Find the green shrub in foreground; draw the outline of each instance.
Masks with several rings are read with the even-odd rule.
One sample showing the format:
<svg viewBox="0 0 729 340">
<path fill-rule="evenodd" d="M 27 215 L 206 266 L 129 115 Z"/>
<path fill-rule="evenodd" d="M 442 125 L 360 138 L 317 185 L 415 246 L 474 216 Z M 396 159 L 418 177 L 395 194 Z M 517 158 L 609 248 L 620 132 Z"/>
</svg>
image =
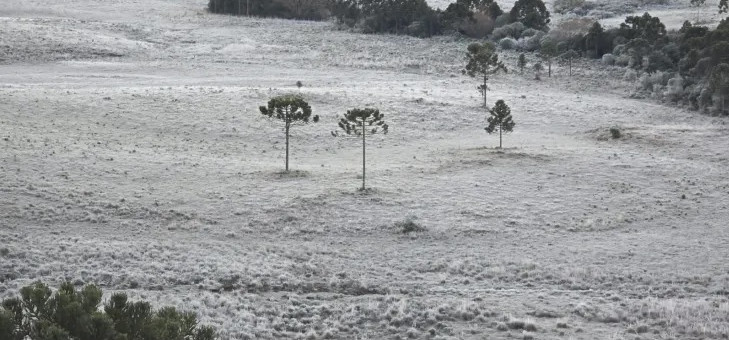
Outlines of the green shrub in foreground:
<svg viewBox="0 0 729 340">
<path fill-rule="evenodd" d="M 148 302 L 129 302 L 125 293 L 114 293 L 101 312 L 100 307 L 103 291 L 94 285 L 88 285 L 77 291 L 72 283 L 64 283 L 54 294 L 46 284 L 39 282 L 21 289 L 19 298 L 4 299 L 0 308 L 0 339 L 21 340 L 28 338 L 36 340 L 212 340 L 217 338 L 214 329 L 208 326 L 199 326 L 195 314 L 190 312 L 180 312 L 172 307 L 164 307 L 155 312 Z"/>
</svg>

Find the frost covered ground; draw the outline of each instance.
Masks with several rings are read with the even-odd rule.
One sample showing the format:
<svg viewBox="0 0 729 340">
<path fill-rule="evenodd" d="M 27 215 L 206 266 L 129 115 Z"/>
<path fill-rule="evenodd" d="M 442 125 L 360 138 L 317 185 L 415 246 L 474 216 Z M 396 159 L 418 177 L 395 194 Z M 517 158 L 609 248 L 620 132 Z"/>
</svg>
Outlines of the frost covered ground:
<svg viewBox="0 0 729 340">
<path fill-rule="evenodd" d="M 406 37 L 362 35 L 338 30 L 331 24 L 212 16 L 204 12 L 205 0 L 102 1 L 72 0 L 52 2 L 31 0 L 0 7 L 0 298 L 16 294 L 19 288 L 36 280 L 99 284 L 107 293 L 122 288 L 136 297 L 195 311 L 224 332 L 224 338 L 308 338 L 375 339 L 416 338 L 487 339 L 724 339 L 729 333 L 729 176 L 729 129 L 726 118 L 711 117 L 645 100 L 628 99 L 622 71 L 583 61 L 570 79 L 563 68 L 555 66 L 555 76 L 539 82 L 517 72 L 495 77 L 489 99 L 506 99 L 518 124 L 501 151 L 493 148 L 498 138 L 487 135 L 476 81 L 460 75 L 467 40 L 445 37 L 423 40 Z M 273 95 L 298 91 L 295 81 L 303 81 L 302 92 L 322 121 L 293 131 L 292 175 L 283 175 L 283 137 L 280 127 L 262 119 L 256 108 Z M 390 123 L 391 133 L 369 140 L 368 179 L 373 191 L 359 194 L 360 146 L 357 140 L 332 138 L 330 132 L 346 108 L 378 106 Z M 403 235 L 397 225 L 410 218 L 427 230 Z M 610 140 L 609 127 L 620 127 L 625 137 Z M 506 54 L 506 63 L 514 69 L 515 55 Z"/>
</svg>

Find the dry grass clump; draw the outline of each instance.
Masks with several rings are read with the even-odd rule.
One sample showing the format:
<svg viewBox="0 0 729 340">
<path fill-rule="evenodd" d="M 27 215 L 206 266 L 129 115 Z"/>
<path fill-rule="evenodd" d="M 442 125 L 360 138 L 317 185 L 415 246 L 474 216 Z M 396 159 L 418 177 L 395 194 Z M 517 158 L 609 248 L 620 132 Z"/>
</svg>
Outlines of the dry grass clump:
<svg viewBox="0 0 729 340">
<path fill-rule="evenodd" d="M 415 232 L 423 232 L 427 230 L 425 227 L 415 222 L 415 217 L 410 216 L 403 221 L 396 222 L 394 225 L 395 228 L 399 233 L 408 234 Z"/>
<path fill-rule="evenodd" d="M 645 323 L 654 325 L 665 332 L 677 334 L 679 338 L 688 336 L 700 338 L 729 338 L 729 302 L 725 299 L 721 301 L 674 299 L 658 299 L 652 298 L 644 301 L 632 311 L 638 314 L 638 318 Z M 640 325 L 634 328 L 635 332 L 649 331 Z"/>
</svg>

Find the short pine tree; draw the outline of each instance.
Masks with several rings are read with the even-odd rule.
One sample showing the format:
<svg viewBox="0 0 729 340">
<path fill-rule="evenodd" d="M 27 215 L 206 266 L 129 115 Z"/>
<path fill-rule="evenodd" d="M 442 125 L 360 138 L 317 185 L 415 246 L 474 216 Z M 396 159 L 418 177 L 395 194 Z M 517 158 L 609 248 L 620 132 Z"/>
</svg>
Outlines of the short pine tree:
<svg viewBox="0 0 729 340">
<path fill-rule="evenodd" d="M 260 113 L 270 118 L 279 120 L 284 123 L 284 129 L 286 144 L 285 167 L 285 171 L 289 172 L 289 146 L 290 128 L 293 126 L 308 124 L 310 120 L 316 123 L 320 120 L 318 115 L 312 116 L 312 110 L 310 106 L 304 99 L 297 95 L 284 95 L 270 99 L 267 106 L 260 106 Z"/>
<path fill-rule="evenodd" d="M 484 101 L 484 107 L 487 107 L 487 81 L 490 75 L 494 74 L 499 71 L 507 72 L 505 65 L 499 61 L 495 46 L 488 42 L 482 43 L 484 44 L 473 43 L 468 46 L 466 55 L 467 63 L 462 73 L 472 77 L 483 77 L 483 84 L 477 88 L 482 92 Z"/>
<path fill-rule="evenodd" d="M 346 114 L 341 118 L 338 126 L 349 136 L 362 137 L 362 186 L 359 190 L 366 190 L 366 185 L 365 179 L 366 175 L 366 136 L 375 134 L 379 132 L 387 134 L 389 130 L 389 126 L 384 121 L 384 115 L 380 113 L 378 109 L 367 108 L 363 109 L 356 109 L 348 110 Z M 339 132 L 331 132 L 335 136 L 339 136 Z"/>
<path fill-rule="evenodd" d="M 540 62 L 536 62 L 533 67 L 535 72 L 535 80 L 541 80 L 541 72 L 542 72 L 544 68 L 542 64 Z"/>
<path fill-rule="evenodd" d="M 485 129 L 489 134 L 497 132 L 499 133 L 499 148 L 502 148 L 502 134 L 512 132 L 515 124 L 512 119 L 510 107 L 502 100 L 498 100 L 493 108 L 489 110 L 490 115 L 487 119 L 488 126 Z"/>
<path fill-rule="evenodd" d="M 524 53 L 521 53 L 518 58 L 517 65 L 520 69 L 520 73 L 523 74 L 524 68 L 526 67 L 527 63 L 527 61 Z"/>
</svg>

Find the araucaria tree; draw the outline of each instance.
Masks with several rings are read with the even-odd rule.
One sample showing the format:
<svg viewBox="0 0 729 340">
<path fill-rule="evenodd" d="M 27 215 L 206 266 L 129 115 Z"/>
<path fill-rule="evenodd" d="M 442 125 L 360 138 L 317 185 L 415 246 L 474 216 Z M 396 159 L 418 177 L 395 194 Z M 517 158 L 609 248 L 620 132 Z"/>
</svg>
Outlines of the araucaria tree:
<svg viewBox="0 0 729 340">
<path fill-rule="evenodd" d="M 499 148 L 502 148 L 502 134 L 512 132 L 515 124 L 512 119 L 510 108 L 503 100 L 498 100 L 493 108 L 489 110 L 490 115 L 487 119 L 488 126 L 485 129 L 489 134 L 497 132 L 499 133 Z"/>
<path fill-rule="evenodd" d="M 381 132 L 385 134 L 388 132 L 388 126 L 384 120 L 384 115 L 380 113 L 378 109 L 367 108 L 363 109 L 356 109 L 348 110 L 346 114 L 340 119 L 339 126 L 348 136 L 362 137 L 362 186 L 360 190 L 365 190 L 366 166 L 366 136 Z M 338 136 L 338 132 L 333 132 L 333 136 Z"/>
<path fill-rule="evenodd" d="M 319 119 L 318 115 L 312 116 L 312 110 L 309 104 L 299 96 L 295 95 L 283 95 L 270 99 L 267 106 L 260 106 L 260 113 L 272 119 L 276 119 L 284 122 L 284 129 L 286 144 L 285 167 L 285 171 L 289 172 L 289 150 L 290 128 L 293 126 L 303 125 L 312 121 L 316 123 Z"/>
<path fill-rule="evenodd" d="M 473 43 L 468 46 L 466 55 L 467 63 L 462 73 L 472 77 L 483 77 L 483 84 L 477 88 L 483 93 L 484 107 L 487 107 L 487 83 L 489 76 L 501 70 L 507 72 L 505 65 L 500 61 L 499 61 L 495 46 L 488 42 L 484 42 L 483 44 Z"/>
</svg>

